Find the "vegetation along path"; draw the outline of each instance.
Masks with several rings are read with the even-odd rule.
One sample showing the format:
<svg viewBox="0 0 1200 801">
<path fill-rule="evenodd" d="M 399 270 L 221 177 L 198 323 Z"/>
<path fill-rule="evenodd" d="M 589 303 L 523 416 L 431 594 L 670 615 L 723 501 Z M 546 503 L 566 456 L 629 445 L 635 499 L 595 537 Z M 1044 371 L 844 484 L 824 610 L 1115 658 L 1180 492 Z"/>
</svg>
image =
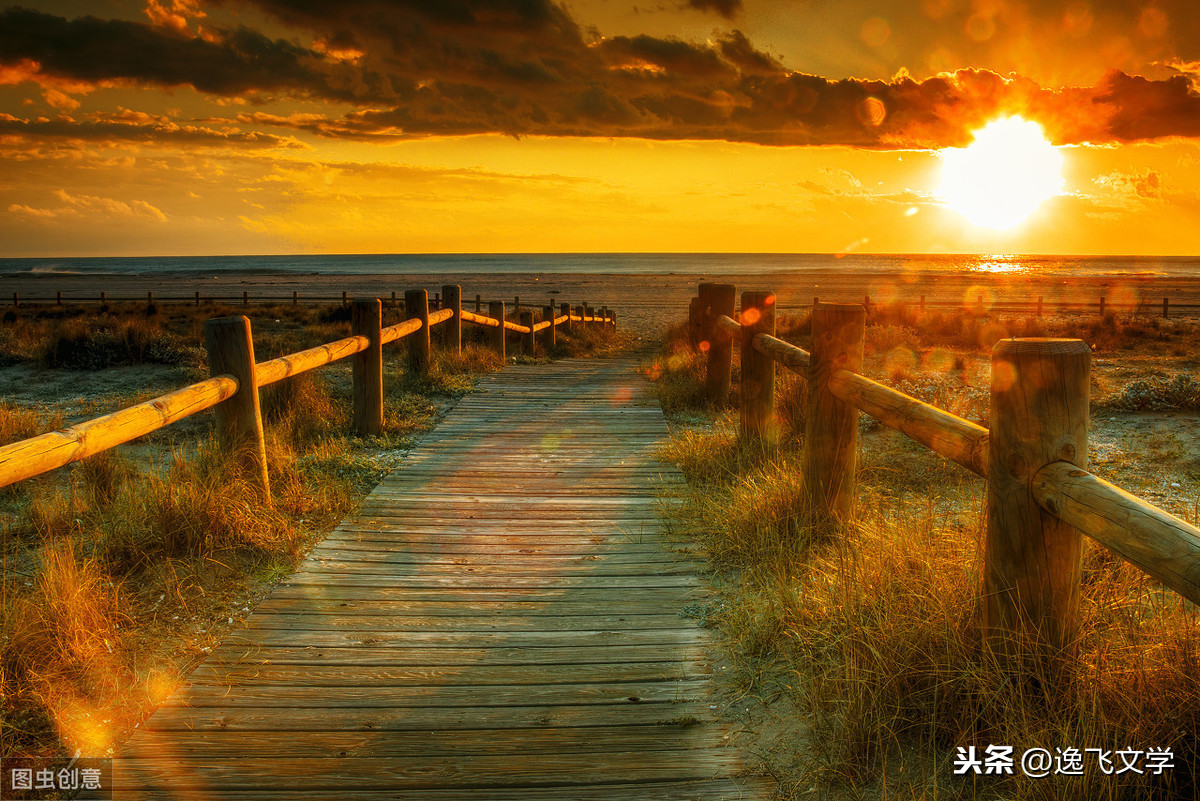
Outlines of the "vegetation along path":
<svg viewBox="0 0 1200 801">
<path fill-rule="evenodd" d="M 492 799 L 715 800 L 766 797 L 761 779 L 732 777 L 742 769 L 708 698 L 707 632 L 683 612 L 708 595 L 698 565 L 663 541 L 655 496 L 660 483 L 682 481 L 677 472 L 654 461 L 653 450 L 666 433 L 664 417 L 627 360 L 562 360 L 552 364 L 511 367 L 482 380 L 410 457 L 366 498 L 357 516 L 345 521 L 254 611 L 245 630 L 220 647 L 130 740 L 115 770 L 119 798 Z"/>
</svg>

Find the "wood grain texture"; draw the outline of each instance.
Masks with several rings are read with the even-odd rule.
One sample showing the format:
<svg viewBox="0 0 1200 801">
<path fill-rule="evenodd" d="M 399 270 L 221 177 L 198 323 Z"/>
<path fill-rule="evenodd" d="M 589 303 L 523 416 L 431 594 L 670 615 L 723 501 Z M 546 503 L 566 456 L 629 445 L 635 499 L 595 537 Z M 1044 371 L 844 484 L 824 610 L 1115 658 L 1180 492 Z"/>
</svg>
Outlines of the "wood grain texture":
<svg viewBox="0 0 1200 801">
<path fill-rule="evenodd" d="M 837 398 L 875 417 L 888 426 L 903 433 L 942 456 L 963 466 L 980 476 L 987 476 L 989 453 L 989 431 L 983 427 L 848 370 L 840 370 L 829 376 L 828 389 Z"/>
<path fill-rule="evenodd" d="M 1057 518 L 1081 531 L 1141 568 L 1194 603 L 1200 603 L 1200 529 L 1132 495 L 1070 462 L 1056 461 L 1042 467 L 1032 478 L 1033 495 L 1038 504 Z"/>
<path fill-rule="evenodd" d="M 1080 624 L 1081 538 L 1079 530 L 1043 510 L 1033 496 L 1033 476 L 1048 463 L 1064 461 L 1084 470 L 1087 466 L 1087 435 L 1089 415 L 1090 348 L 1081 340 L 1031 338 L 998 341 L 993 350 L 992 367 L 985 573 L 984 628 L 992 641 L 1003 645 L 1013 632 L 1025 631 L 1051 648 L 1069 647 L 1077 638 Z"/>
<path fill-rule="evenodd" d="M 682 479 L 652 456 L 667 427 L 629 361 L 566 360 L 547 365 L 514 366 L 485 378 L 390 476 L 211 655 L 128 743 L 115 769 L 118 798 L 288 798 L 551 799 L 707 799 L 768 798 L 770 783 L 749 776 L 709 703 L 709 635 L 699 623 L 712 599 L 693 545 L 664 541 L 657 491 Z"/>
<path fill-rule="evenodd" d="M 43 473 L 127 442 L 176 422 L 200 411 L 211 408 L 233 396 L 238 390 L 238 381 L 229 375 L 220 375 L 116 412 L 58 431 L 48 433 L 0 447 L 0 487 Z"/>
<path fill-rule="evenodd" d="M 351 327 L 355 337 L 366 337 L 370 346 L 355 355 L 352 362 L 353 407 L 353 426 L 359 436 L 379 436 L 383 430 L 383 381 L 381 333 L 382 305 L 378 299 L 353 301 L 351 308 Z"/>
<path fill-rule="evenodd" d="M 208 320 L 203 326 L 211 376 L 231 375 L 238 382 L 238 392 L 216 406 L 217 429 L 228 458 L 239 464 L 263 500 L 269 503 L 271 496 L 256 370 L 256 365 L 250 320 L 245 315 Z"/>
<path fill-rule="evenodd" d="M 806 423 L 806 440 L 802 464 L 804 487 L 817 519 L 835 518 L 845 520 L 850 516 L 854 498 L 858 428 L 858 409 L 834 395 L 829 386 L 831 377 L 840 370 L 856 372 L 862 367 L 866 315 L 864 307 L 851 304 L 817 303 L 812 312 L 813 344 L 808 375 L 809 401 Z"/>
</svg>

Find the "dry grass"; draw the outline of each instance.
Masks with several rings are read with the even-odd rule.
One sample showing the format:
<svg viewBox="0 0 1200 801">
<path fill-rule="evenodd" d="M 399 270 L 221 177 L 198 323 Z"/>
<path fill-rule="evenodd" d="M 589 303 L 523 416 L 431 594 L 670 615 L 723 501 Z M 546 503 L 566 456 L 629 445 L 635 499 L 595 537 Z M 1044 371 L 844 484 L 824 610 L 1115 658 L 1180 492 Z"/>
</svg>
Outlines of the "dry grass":
<svg viewBox="0 0 1200 801">
<path fill-rule="evenodd" d="M 1200 796 L 1200 621 L 1195 608 L 1098 545 L 1085 551 L 1082 637 L 1075 651 L 1049 659 L 1004 655 L 1037 653 L 1032 642 L 995 650 L 986 646 L 980 624 L 981 549 L 984 536 L 983 487 L 975 478 L 887 432 L 864 434 L 854 521 L 839 527 L 814 528 L 805 513 L 799 466 L 803 437 L 803 400 L 791 384 L 780 387 L 781 443 L 769 452 L 738 440 L 733 413 L 692 405 L 672 388 L 699 382 L 694 358 L 676 352 L 677 340 L 658 361 L 659 392 L 674 399 L 675 435 L 662 456 L 681 465 L 690 485 L 671 523 L 681 535 L 699 541 L 729 578 L 717 619 L 733 648 L 729 687 L 742 701 L 757 696 L 766 705 L 756 719 L 762 731 L 780 730 L 780 720 L 803 722 L 759 743 L 759 755 L 778 778 L 784 798 L 1057 799 L 1194 798 Z M 928 330 L 884 319 L 868 329 L 868 371 L 952 410 L 986 421 L 986 339 L 966 345 L 985 325 L 940 322 Z M 1101 772 L 1095 754 L 1085 754 L 1083 775 L 1033 779 L 1021 775 L 966 778 L 953 775 L 955 748 L 1012 745 L 1018 758 L 1027 748 L 1173 749 L 1174 767 L 1159 776 L 1126 772 L 1118 777 Z M 1119 324 L 1109 341 L 1139 350 L 1138 320 Z M 1046 334 L 1088 334 L 1063 321 L 1046 321 Z M 788 320 L 786 335 L 806 346 L 803 321 Z M 1178 342 L 1194 341 L 1197 333 L 1181 328 L 1170 333 Z"/>
</svg>

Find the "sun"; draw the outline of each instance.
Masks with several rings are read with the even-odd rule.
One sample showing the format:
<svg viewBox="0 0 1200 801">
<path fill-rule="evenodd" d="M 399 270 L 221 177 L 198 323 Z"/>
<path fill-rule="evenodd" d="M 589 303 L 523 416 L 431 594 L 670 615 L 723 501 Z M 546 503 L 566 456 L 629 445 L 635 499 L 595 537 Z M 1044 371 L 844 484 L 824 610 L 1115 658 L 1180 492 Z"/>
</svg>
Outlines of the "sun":
<svg viewBox="0 0 1200 801">
<path fill-rule="evenodd" d="M 1017 116 L 993 121 L 974 134 L 974 140 L 967 148 L 947 148 L 940 151 L 943 164 L 942 182 L 938 193 L 947 206 L 958 212 L 975 225 L 1001 230 L 1010 229 L 1024 221 L 1046 200 L 1060 193 L 1063 186 L 1061 152 L 1048 142 L 1040 125 Z"/>
</svg>

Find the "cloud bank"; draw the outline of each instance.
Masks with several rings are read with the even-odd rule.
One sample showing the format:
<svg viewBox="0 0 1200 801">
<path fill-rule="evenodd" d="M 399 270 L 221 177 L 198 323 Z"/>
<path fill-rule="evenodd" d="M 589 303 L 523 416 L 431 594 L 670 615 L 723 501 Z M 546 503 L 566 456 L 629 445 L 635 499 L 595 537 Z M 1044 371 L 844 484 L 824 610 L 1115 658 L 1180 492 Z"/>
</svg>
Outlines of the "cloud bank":
<svg viewBox="0 0 1200 801">
<path fill-rule="evenodd" d="M 776 145 L 843 145 L 878 149 L 933 148 L 966 144 L 972 131 L 998 115 L 1020 114 L 1040 122 L 1056 144 L 1129 142 L 1200 135 L 1200 96 L 1186 68 L 1157 81 L 1115 70 L 1091 87 L 1049 87 L 1017 75 L 965 69 L 918 80 L 903 72 L 888 80 L 834 79 L 792 71 L 735 29 L 702 43 L 649 35 L 604 37 L 579 25 L 561 5 L 545 0 L 347 0 L 332 5 L 303 0 L 251 0 L 250 4 L 295 33 L 284 39 L 243 25 L 221 27 L 198 3 L 152 2 L 145 22 L 87 17 L 71 19 L 16 6 L 0 12 L 0 83 L 38 82 L 59 110 L 75 108 L 73 96 L 101 86 L 188 87 L 217 98 L 239 98 L 258 105 L 300 99 L 330 104 L 327 113 L 245 113 L 234 119 L 173 128 L 170 122 L 56 119 L 0 119 L 0 135 L 94 138 L 109 130 L 119 137 L 207 140 L 254 146 L 295 146 L 287 135 L 224 130 L 219 124 L 293 129 L 331 138 L 382 140 L 416 136 L 496 133 L 517 136 L 586 136 L 718 140 Z M 737 0 L 689 0 L 689 7 L 729 19 L 740 12 Z"/>
</svg>

